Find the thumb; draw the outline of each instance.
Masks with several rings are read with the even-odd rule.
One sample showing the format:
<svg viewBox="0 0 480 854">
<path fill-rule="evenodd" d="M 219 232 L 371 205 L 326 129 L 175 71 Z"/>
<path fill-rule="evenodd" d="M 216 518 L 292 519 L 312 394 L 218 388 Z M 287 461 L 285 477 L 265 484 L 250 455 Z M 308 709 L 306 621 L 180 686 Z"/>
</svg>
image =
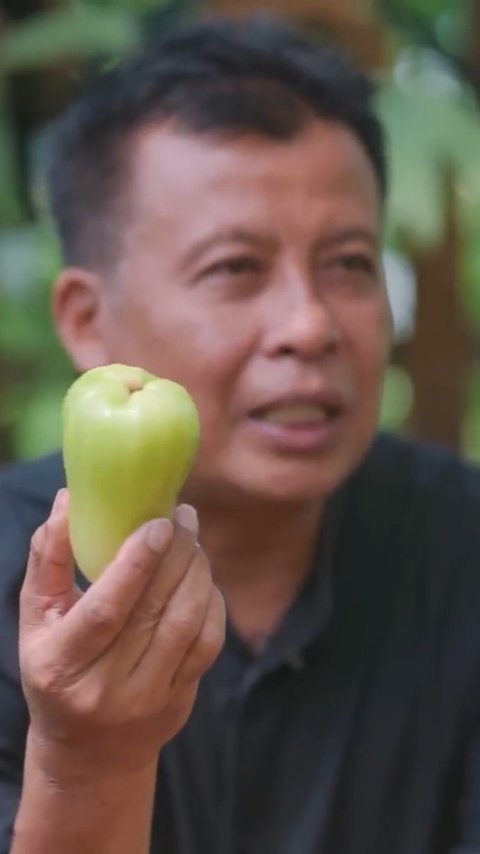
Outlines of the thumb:
<svg viewBox="0 0 480 854">
<path fill-rule="evenodd" d="M 68 504 L 69 498 L 67 489 L 60 489 L 57 494 L 49 516 L 45 523 L 35 531 L 31 541 L 26 573 L 20 596 L 20 616 L 22 624 L 39 625 L 45 621 L 46 616 L 61 615 L 67 612 L 78 597 L 74 579 L 74 563 L 68 530 Z"/>
</svg>

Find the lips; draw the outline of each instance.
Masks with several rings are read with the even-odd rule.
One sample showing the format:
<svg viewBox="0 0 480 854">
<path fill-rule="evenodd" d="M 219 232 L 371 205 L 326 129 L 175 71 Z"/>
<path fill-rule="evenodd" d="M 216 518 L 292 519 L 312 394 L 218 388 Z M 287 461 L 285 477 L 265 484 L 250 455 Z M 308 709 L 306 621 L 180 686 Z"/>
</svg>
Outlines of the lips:
<svg viewBox="0 0 480 854">
<path fill-rule="evenodd" d="M 343 432 L 344 416 L 348 408 L 346 399 L 335 391 L 322 391 L 315 394 L 300 394 L 286 395 L 270 401 L 254 409 L 250 414 L 250 424 L 253 430 L 253 434 L 262 446 L 280 454 L 309 456 L 327 452 L 333 448 Z"/>
<path fill-rule="evenodd" d="M 291 404 L 272 407 L 257 413 L 257 418 L 277 424 L 320 424 L 325 422 L 329 416 L 327 411 L 324 407 L 306 404 Z"/>
<path fill-rule="evenodd" d="M 345 400 L 335 391 L 323 391 L 312 395 L 303 394 L 286 395 L 270 401 L 252 410 L 251 415 L 255 419 L 281 425 L 289 425 L 322 424 L 340 414 L 346 407 Z"/>
</svg>

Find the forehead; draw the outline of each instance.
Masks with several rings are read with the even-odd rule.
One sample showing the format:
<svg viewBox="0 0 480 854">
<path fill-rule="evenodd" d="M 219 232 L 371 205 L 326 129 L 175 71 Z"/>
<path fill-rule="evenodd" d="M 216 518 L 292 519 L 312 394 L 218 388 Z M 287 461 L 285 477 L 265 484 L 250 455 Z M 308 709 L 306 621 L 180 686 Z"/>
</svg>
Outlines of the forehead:
<svg viewBox="0 0 480 854">
<path fill-rule="evenodd" d="M 134 140 L 132 149 L 131 200 L 138 224 L 181 223 L 186 235 L 190 227 L 225 225 L 227 220 L 241 225 L 267 219 L 272 225 L 285 219 L 309 225 L 309 217 L 319 226 L 321 220 L 350 218 L 369 223 L 373 227 L 380 225 L 380 193 L 373 166 L 361 143 L 348 128 L 333 122 L 313 120 L 299 134 L 289 141 L 279 141 L 252 135 L 234 138 L 191 134 L 172 126 L 156 126 L 143 130 Z"/>
</svg>

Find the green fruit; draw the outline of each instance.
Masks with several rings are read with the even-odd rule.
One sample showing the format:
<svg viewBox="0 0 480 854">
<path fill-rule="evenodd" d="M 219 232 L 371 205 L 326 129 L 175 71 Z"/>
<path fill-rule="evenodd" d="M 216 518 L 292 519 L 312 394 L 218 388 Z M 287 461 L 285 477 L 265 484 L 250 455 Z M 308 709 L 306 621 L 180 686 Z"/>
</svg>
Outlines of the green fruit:
<svg viewBox="0 0 480 854">
<path fill-rule="evenodd" d="M 87 371 L 72 384 L 65 397 L 63 407 L 63 454 L 67 485 L 70 493 L 69 528 L 73 551 L 78 568 L 90 581 L 94 581 L 111 561 L 126 538 L 138 527 L 152 518 L 171 517 L 178 497 L 196 456 L 200 431 L 198 413 L 193 400 L 184 387 L 170 380 L 158 378 L 140 368 L 119 364 L 112 364 Z"/>
</svg>

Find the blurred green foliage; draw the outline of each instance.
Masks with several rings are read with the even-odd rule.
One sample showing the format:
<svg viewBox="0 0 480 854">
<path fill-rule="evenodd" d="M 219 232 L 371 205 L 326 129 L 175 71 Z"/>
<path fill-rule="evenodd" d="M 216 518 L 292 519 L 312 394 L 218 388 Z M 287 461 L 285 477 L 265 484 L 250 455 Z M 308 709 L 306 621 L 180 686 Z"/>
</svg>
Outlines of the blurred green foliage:
<svg viewBox="0 0 480 854">
<path fill-rule="evenodd" d="M 133 10 L 123 8 L 124 4 L 109 5 L 105 4 L 90 4 L 85 2 L 80 5 L 75 3 L 68 7 L 55 9 L 32 17 L 12 28 L 3 39 L 0 66 L 3 73 L 23 72 L 48 67 L 57 62 L 74 60 L 87 60 L 101 54 L 122 53 L 134 47 L 139 38 L 139 29 Z"/>
<path fill-rule="evenodd" d="M 44 125 L 33 123 L 26 131 L 17 99 L 27 97 L 18 82 L 40 73 L 62 76 L 72 94 L 83 75 L 124 55 L 156 30 L 170 25 L 177 17 L 201 12 L 201 2 L 142 0 L 65 0 L 20 20 L 0 12 L 0 114 L 0 427 L 12 437 L 12 447 L 1 456 L 31 456 L 54 448 L 60 440 L 61 399 L 74 373 L 56 338 L 50 314 L 50 290 L 61 260 L 46 208 L 41 173 L 44 151 Z M 454 171 L 464 242 L 462 293 L 471 324 L 480 329 L 480 244 L 476 231 L 480 216 L 480 123 L 478 97 L 464 75 L 462 65 L 468 29 L 468 4 L 455 0 L 385 0 L 380 10 L 393 38 L 395 60 L 379 81 L 378 107 L 387 128 L 391 161 L 391 192 L 387 220 L 387 243 L 401 253 L 416 244 L 436 244 L 445 226 L 445 204 L 442 175 L 446 165 Z M 392 367 L 386 382 L 381 422 L 394 429 L 401 429 L 412 406 L 413 394 L 410 380 L 401 369 Z M 480 455 L 480 377 L 474 374 L 465 429 L 465 446 L 468 454 Z"/>
</svg>

